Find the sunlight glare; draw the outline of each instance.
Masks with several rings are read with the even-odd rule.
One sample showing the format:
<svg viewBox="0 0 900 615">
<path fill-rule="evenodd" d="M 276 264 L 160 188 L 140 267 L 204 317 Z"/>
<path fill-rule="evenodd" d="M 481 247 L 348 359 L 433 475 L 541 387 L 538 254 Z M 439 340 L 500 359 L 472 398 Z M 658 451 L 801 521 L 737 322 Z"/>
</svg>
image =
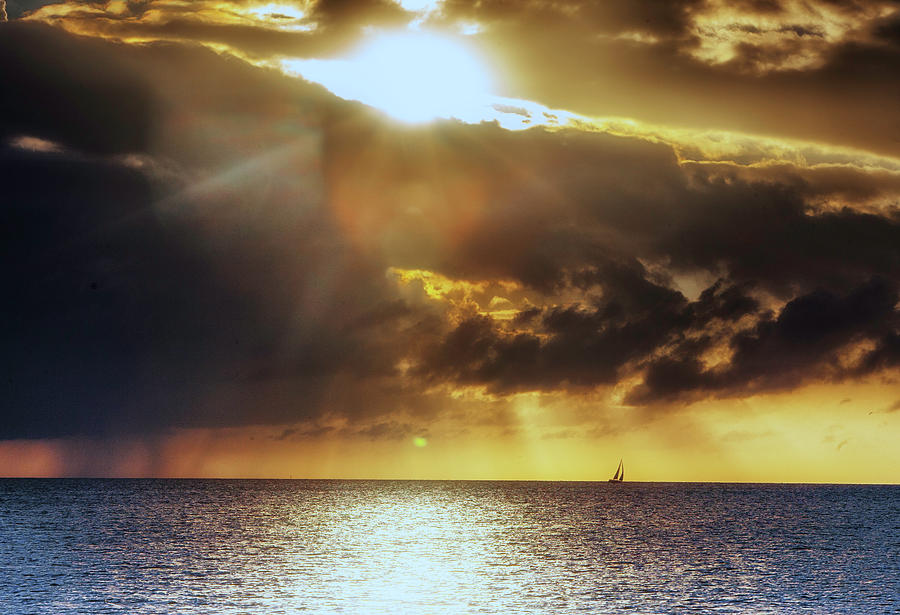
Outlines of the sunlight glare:
<svg viewBox="0 0 900 615">
<path fill-rule="evenodd" d="M 466 121 L 481 117 L 492 101 L 490 96 L 491 80 L 483 62 L 459 40 L 424 32 L 405 32 L 380 35 L 367 42 L 349 57 L 342 60 L 287 60 L 283 62 L 283 70 L 321 84 L 339 97 L 359 101 L 383 111 L 394 118 L 409 123 L 421 123 L 440 118 L 455 118 Z"/>
<path fill-rule="evenodd" d="M 399 0 L 400 6 L 405 10 L 411 12 L 430 12 L 436 10 L 438 4 L 437 0 Z"/>
</svg>

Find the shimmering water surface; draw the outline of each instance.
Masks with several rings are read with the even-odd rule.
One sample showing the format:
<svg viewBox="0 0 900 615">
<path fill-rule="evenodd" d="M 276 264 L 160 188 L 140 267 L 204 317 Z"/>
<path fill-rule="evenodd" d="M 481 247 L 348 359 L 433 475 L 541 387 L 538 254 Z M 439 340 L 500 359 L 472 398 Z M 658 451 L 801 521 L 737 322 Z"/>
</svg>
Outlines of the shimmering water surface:
<svg viewBox="0 0 900 615">
<path fill-rule="evenodd" d="M 0 480 L 0 613 L 409 613 L 900 613 L 900 486 L 859 486 L 477 482 L 151 480 L 11 480 Z"/>
</svg>

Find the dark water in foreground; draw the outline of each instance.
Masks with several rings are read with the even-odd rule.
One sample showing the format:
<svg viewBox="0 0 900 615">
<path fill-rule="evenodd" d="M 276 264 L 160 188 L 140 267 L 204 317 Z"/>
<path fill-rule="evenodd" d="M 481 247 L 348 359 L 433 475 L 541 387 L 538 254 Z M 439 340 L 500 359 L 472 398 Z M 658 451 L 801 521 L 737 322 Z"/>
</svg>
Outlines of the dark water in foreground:
<svg viewBox="0 0 900 615">
<path fill-rule="evenodd" d="M 131 480 L 12 480 L 0 480 L 0 613 L 392 613 L 900 613 L 900 486 L 874 486 L 445 482 Z"/>
</svg>

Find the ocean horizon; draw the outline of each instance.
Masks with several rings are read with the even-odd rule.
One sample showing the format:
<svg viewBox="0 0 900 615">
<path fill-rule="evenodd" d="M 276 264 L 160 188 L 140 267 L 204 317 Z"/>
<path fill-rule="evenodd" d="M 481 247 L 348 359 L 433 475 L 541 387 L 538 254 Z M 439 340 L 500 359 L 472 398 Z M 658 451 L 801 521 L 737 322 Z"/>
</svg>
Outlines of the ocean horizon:
<svg viewBox="0 0 900 615">
<path fill-rule="evenodd" d="M 543 483 L 608 484 L 609 479 L 542 479 L 520 478 L 392 478 L 370 477 L 254 477 L 232 476 L 211 477 L 207 476 L 119 476 L 80 475 L 76 476 L 0 476 L 0 481 L 32 480 L 39 481 L 193 481 L 286 481 L 331 482 L 335 481 L 352 482 L 425 482 L 454 483 Z M 618 484 L 623 487 L 630 485 L 696 485 L 795 486 L 871 486 L 900 487 L 900 483 L 888 482 L 828 482 L 806 481 L 740 481 L 634 480 L 628 479 Z"/>
</svg>

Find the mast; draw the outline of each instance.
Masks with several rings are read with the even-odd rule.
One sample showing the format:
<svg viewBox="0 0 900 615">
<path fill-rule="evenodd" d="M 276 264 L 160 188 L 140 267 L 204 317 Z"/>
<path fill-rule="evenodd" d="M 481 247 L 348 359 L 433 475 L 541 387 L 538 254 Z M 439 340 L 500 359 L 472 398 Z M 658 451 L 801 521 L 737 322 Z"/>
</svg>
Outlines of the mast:
<svg viewBox="0 0 900 615">
<path fill-rule="evenodd" d="M 621 466 L 621 473 L 619 477 L 619 480 L 624 481 L 624 465 L 620 460 Z"/>
</svg>

